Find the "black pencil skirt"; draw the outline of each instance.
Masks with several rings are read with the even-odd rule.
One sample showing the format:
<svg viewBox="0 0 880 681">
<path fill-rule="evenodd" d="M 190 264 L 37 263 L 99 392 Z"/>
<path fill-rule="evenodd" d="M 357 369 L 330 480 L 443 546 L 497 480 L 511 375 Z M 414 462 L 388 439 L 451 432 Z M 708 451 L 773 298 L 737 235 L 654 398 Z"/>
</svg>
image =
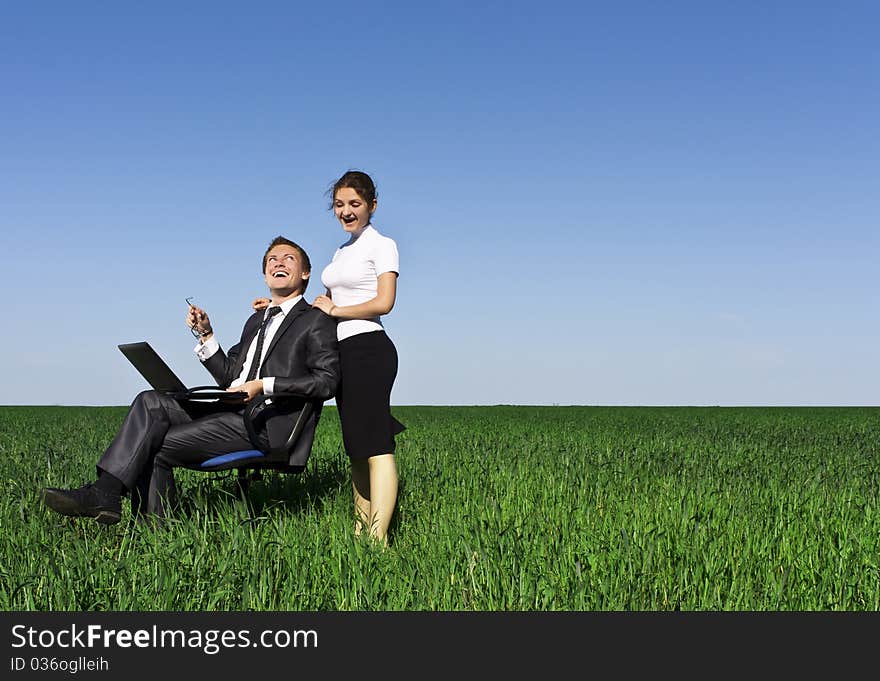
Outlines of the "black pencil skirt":
<svg viewBox="0 0 880 681">
<path fill-rule="evenodd" d="M 373 456 L 395 452 L 395 435 L 406 429 L 390 413 L 390 397 L 398 366 L 398 356 L 395 346 L 383 330 L 354 335 L 341 341 L 339 345 L 341 372 L 341 382 L 335 398 L 339 412 L 345 450 L 350 459 L 365 459 Z"/>
</svg>

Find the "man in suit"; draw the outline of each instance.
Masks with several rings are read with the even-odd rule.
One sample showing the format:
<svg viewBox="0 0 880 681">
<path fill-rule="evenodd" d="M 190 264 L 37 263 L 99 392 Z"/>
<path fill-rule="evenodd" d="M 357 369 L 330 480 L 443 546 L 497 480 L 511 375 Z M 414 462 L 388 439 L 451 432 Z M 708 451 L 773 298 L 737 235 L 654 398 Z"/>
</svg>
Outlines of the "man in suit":
<svg viewBox="0 0 880 681">
<path fill-rule="evenodd" d="M 256 447 L 268 453 L 269 459 L 283 457 L 290 465 L 304 465 L 311 449 L 321 404 L 335 394 L 340 375 L 335 321 L 303 299 L 311 268 L 308 256 L 300 246 L 280 236 L 272 241 L 263 258 L 262 270 L 271 296 L 271 306 L 252 315 L 246 322 L 239 342 L 225 354 L 214 337 L 208 314 L 191 305 L 185 321 L 200 338 L 195 352 L 221 388 L 246 393 L 243 404 L 184 402 L 152 390 L 139 393 L 115 438 L 97 463 L 98 480 L 75 489 L 44 488 L 43 501 L 51 509 L 64 515 L 91 517 L 104 524 L 117 523 L 121 517 L 121 496 L 130 492 L 134 514 L 144 511 L 162 518 L 175 502 L 174 466 L 194 468 L 211 457 Z M 285 446 L 305 402 L 316 404 L 288 461 Z M 243 411 L 255 399 L 266 403 L 256 422 L 256 443 L 249 438 Z"/>
</svg>

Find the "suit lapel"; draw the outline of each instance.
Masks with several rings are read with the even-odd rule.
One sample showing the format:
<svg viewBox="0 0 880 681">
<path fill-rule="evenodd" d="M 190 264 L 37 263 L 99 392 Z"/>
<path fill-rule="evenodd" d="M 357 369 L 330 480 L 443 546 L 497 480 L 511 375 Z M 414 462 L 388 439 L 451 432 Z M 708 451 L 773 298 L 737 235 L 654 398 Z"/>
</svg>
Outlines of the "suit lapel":
<svg viewBox="0 0 880 681">
<path fill-rule="evenodd" d="M 262 322 L 264 311 L 261 311 L 253 315 L 247 322 L 243 331 L 240 347 L 241 349 L 232 370 L 232 376 L 231 380 L 235 380 L 242 372 L 249 348 L 256 336 L 258 332 Z"/>
<path fill-rule="evenodd" d="M 270 345 L 264 356 L 263 365 L 267 360 L 283 335 L 297 318 L 305 312 L 312 308 L 302 297 L 284 318 L 280 327 L 273 337 Z"/>
</svg>

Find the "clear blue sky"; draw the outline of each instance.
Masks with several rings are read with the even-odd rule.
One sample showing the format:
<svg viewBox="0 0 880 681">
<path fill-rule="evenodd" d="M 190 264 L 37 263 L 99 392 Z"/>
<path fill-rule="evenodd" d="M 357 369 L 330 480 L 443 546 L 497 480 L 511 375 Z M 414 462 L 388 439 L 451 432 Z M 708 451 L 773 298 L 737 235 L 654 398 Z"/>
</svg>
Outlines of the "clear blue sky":
<svg viewBox="0 0 880 681">
<path fill-rule="evenodd" d="M 236 340 L 252 299 L 264 291 L 259 262 L 270 239 L 281 233 L 302 244 L 313 259 L 315 280 L 306 297 L 320 293 L 319 274 L 344 236 L 328 209 L 325 190 L 349 167 L 368 171 L 379 185 L 378 229 L 397 240 L 402 264 L 397 305 L 385 321 L 401 357 L 393 404 L 876 405 L 880 402 L 878 275 L 880 248 L 880 5 L 874 2 L 358 3 L 5 2 L 0 12 L 0 222 L 4 376 L 0 404 L 126 404 L 146 385 L 115 346 L 148 339 L 190 385 L 207 382 L 183 319 L 187 295 L 209 311 L 224 348 Z"/>
</svg>

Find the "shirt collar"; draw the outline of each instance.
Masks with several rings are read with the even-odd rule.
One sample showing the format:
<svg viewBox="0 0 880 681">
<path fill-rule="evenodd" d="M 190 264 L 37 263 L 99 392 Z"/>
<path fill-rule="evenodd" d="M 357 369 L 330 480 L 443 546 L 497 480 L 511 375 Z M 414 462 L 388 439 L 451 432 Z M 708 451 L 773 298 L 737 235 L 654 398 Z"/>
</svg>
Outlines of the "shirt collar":
<svg viewBox="0 0 880 681">
<path fill-rule="evenodd" d="M 368 223 L 357 237 L 353 237 L 350 242 L 353 243 L 359 240 L 368 234 L 375 232 L 375 228 L 373 227 L 371 223 Z"/>
<path fill-rule="evenodd" d="M 295 305 L 302 299 L 302 295 L 300 295 L 283 302 L 280 306 L 282 311 L 274 316 L 278 317 L 286 316 Z M 266 314 L 264 311 L 264 319 Z"/>
</svg>

